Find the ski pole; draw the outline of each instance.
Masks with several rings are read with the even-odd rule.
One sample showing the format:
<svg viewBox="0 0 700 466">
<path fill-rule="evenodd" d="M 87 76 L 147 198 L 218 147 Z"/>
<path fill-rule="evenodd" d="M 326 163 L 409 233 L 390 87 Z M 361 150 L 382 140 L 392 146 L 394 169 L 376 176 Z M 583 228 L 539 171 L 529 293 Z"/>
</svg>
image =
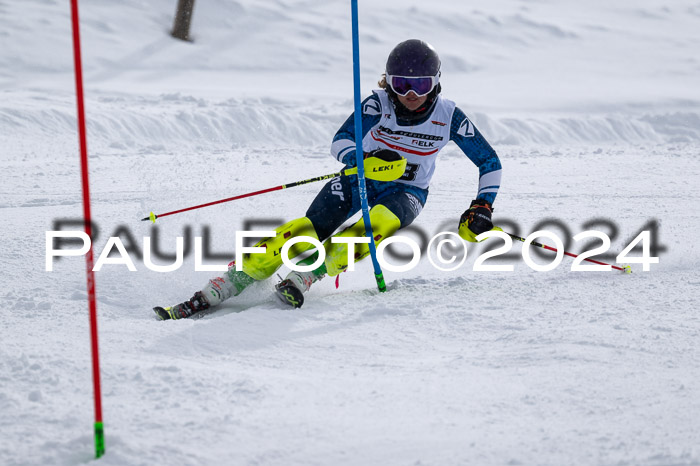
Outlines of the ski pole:
<svg viewBox="0 0 700 466">
<path fill-rule="evenodd" d="M 150 220 L 154 223 L 159 218 L 192 210 L 254 196 L 270 192 L 298 186 L 340 176 L 347 176 L 357 174 L 357 167 L 353 167 L 339 172 L 290 183 L 223 199 L 189 207 L 173 211 L 160 214 L 155 214 L 151 211 L 149 216 L 142 218 L 141 221 L 146 221 Z M 368 178 L 379 181 L 392 181 L 403 175 L 407 163 L 406 159 L 389 162 L 373 157 L 364 160 L 364 168 Z"/>
<path fill-rule="evenodd" d="M 625 273 L 630 274 L 632 273 L 631 266 L 627 265 L 622 267 L 587 258 L 582 259 L 596 264 L 609 266 L 617 270 L 619 270 Z M 538 242 L 532 241 L 531 244 L 535 246 L 543 248 L 554 252 L 558 252 L 557 249 Z M 504 231 L 497 227 L 501 231 L 502 231 L 508 235 L 513 239 L 517 240 L 525 243 L 526 239 L 508 232 Z M 571 257 L 578 257 L 579 255 L 564 251 L 563 253 Z"/>
</svg>

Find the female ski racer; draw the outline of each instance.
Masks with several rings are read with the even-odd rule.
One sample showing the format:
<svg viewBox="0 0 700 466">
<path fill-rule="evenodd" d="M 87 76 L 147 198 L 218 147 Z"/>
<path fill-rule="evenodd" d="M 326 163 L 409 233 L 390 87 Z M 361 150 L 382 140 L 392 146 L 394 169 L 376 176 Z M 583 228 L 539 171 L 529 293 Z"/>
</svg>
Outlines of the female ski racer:
<svg viewBox="0 0 700 466">
<path fill-rule="evenodd" d="M 491 218 L 492 208 L 501 180 L 501 165 L 496 153 L 464 113 L 451 101 L 442 97 L 440 81 L 440 59 L 432 46 L 420 40 L 412 39 L 400 43 L 391 51 L 378 89 L 362 103 L 362 143 L 364 158 L 375 157 L 385 161 L 407 159 L 406 171 L 398 180 L 387 182 L 366 179 L 370 219 L 376 242 L 380 242 L 413 222 L 425 205 L 438 154 L 449 141 L 453 141 L 479 169 L 479 181 L 476 197 L 460 218 L 459 233 L 465 240 L 474 241 L 477 235 L 493 228 Z M 326 255 L 323 264 L 311 272 L 292 272 L 276 286 L 278 296 L 288 304 L 299 308 L 303 303 L 304 294 L 313 283 L 327 275 L 336 276 L 348 267 L 348 243 L 331 242 L 330 237 L 347 220 L 361 209 L 356 175 L 336 177 L 323 187 L 303 217 L 291 221 L 277 228 L 276 235 L 259 241 L 256 246 L 265 248 L 265 253 L 245 254 L 240 272 L 233 265 L 223 276 L 214 278 L 188 301 L 171 307 L 154 307 L 159 319 L 181 319 L 218 305 L 232 296 L 237 296 L 253 282 L 269 278 L 282 264 L 280 252 L 285 240 L 297 236 L 309 236 L 323 242 Z M 334 136 L 330 154 L 348 168 L 356 165 L 354 114 L 348 118 Z M 333 236 L 338 237 L 365 237 L 363 218 Z M 369 256 L 369 244 L 355 244 L 355 262 Z M 309 243 L 298 243 L 290 249 L 289 257 L 293 257 L 314 247 Z M 298 264 L 308 265 L 314 263 L 318 256 L 317 252 Z"/>
</svg>

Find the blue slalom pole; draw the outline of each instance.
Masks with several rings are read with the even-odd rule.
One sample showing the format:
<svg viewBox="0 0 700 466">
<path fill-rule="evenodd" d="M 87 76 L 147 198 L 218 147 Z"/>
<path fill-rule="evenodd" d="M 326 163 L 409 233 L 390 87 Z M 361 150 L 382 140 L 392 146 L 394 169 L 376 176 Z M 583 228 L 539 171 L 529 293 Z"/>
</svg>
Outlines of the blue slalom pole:
<svg viewBox="0 0 700 466">
<path fill-rule="evenodd" d="M 358 20 L 358 4 L 357 0 L 351 0 L 352 20 L 353 67 L 354 89 L 354 119 L 356 146 L 355 154 L 358 171 L 358 184 L 366 235 L 370 238 L 369 248 L 374 268 L 375 277 L 379 291 L 382 292 L 386 291 L 386 287 L 383 273 L 377 259 L 376 250 L 370 219 L 363 162 L 364 158 L 362 143 L 362 119 L 360 79 L 359 39 Z"/>
</svg>

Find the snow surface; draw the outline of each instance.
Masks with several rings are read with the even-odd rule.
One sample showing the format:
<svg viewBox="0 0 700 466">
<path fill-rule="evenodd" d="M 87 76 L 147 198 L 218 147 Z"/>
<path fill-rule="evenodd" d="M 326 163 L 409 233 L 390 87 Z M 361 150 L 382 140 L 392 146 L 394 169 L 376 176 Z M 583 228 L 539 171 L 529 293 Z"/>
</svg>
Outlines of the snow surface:
<svg viewBox="0 0 700 466">
<path fill-rule="evenodd" d="M 666 249 L 649 273 L 634 265 L 634 274 L 571 272 L 568 257 L 556 270 L 539 274 L 515 259 L 515 273 L 472 272 L 479 248 L 472 249 L 465 265 L 455 272 L 438 272 L 425 259 L 412 272 L 387 274 L 390 292 L 376 292 L 369 262 L 341 276 L 339 290 L 329 278 L 314 286 L 301 310 L 285 310 L 272 296 L 273 279 L 260 284 L 201 319 L 158 323 L 149 308 L 188 299 L 213 273 L 195 272 L 192 255 L 178 272 L 158 274 L 137 261 L 137 273 L 111 264 L 96 274 L 107 454 L 99 464 L 363 464 L 564 464 L 677 465 L 700 464 L 700 336 L 697 232 L 700 228 L 700 3 L 696 1 L 422 1 L 360 2 L 363 94 L 373 89 L 388 52 L 398 41 L 417 36 L 433 43 L 442 56 L 444 93 L 469 114 L 499 153 L 505 170 L 494 218 L 515 221 L 524 236 L 546 217 L 564 221 L 574 235 L 591 219 L 611 219 L 620 229 L 610 251 L 619 252 L 649 220 L 658 219 L 660 242 Z M 332 134 L 352 110 L 351 55 L 349 1 L 197 1 L 193 18 L 193 44 L 169 38 L 176 1 L 94 0 L 80 4 L 93 213 L 100 230 L 98 253 L 111 233 L 125 225 L 139 246 L 155 227 L 138 220 L 152 210 L 161 212 L 335 171 L 339 165 L 327 155 Z M 49 0 L 0 1 L 0 131 L 3 231 L 1 244 L 3 305 L 0 315 L 0 464 L 77 464 L 91 461 L 93 408 L 83 258 L 64 258 L 45 272 L 45 234 L 57 220 L 82 216 L 69 2 Z M 320 183 L 163 219 L 157 225 L 165 252 L 189 226 L 194 237 L 210 226 L 214 252 L 233 251 L 233 235 L 250 219 L 288 220 L 303 215 Z M 431 235 L 455 226 L 477 187 L 477 169 L 452 145 L 441 154 L 428 203 L 415 225 Z"/>
</svg>

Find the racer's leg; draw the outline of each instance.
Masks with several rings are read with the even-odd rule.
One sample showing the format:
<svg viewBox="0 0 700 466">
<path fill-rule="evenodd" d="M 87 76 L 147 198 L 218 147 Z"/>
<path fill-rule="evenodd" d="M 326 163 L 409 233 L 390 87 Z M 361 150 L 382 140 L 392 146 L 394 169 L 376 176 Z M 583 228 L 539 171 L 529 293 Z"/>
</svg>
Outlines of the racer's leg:
<svg viewBox="0 0 700 466">
<path fill-rule="evenodd" d="M 246 287 L 256 280 L 263 280 L 274 274 L 282 264 L 281 251 L 283 245 L 288 239 L 299 236 L 308 236 L 318 240 L 325 239 L 359 209 L 352 201 L 358 197 L 354 194 L 356 177 L 338 177 L 330 180 L 320 191 L 307 211 L 306 216 L 287 223 L 277 228 L 275 236 L 262 239 L 254 246 L 266 248 L 265 253 L 245 254 L 243 258 L 242 271 L 236 271 L 232 268 L 222 277 L 218 277 L 210 281 L 203 293 L 213 306 L 232 296 L 236 296 Z M 289 249 L 289 257 L 295 257 L 312 248 L 311 243 L 297 243 Z M 318 274 L 322 276 L 325 272 Z"/>
<path fill-rule="evenodd" d="M 397 183 L 373 183 L 370 187 L 374 205 L 370 210 L 370 219 L 376 245 L 397 231 L 410 225 L 422 210 L 428 191 Z M 329 238 L 324 244 L 326 254 L 325 267 L 329 275 L 333 276 L 347 269 L 348 261 L 348 245 L 343 243 L 332 243 Z M 365 237 L 365 229 L 364 220 L 362 218 L 356 223 L 333 237 Z M 356 244 L 354 258 L 355 262 L 362 260 L 370 254 L 368 243 Z"/>
</svg>

